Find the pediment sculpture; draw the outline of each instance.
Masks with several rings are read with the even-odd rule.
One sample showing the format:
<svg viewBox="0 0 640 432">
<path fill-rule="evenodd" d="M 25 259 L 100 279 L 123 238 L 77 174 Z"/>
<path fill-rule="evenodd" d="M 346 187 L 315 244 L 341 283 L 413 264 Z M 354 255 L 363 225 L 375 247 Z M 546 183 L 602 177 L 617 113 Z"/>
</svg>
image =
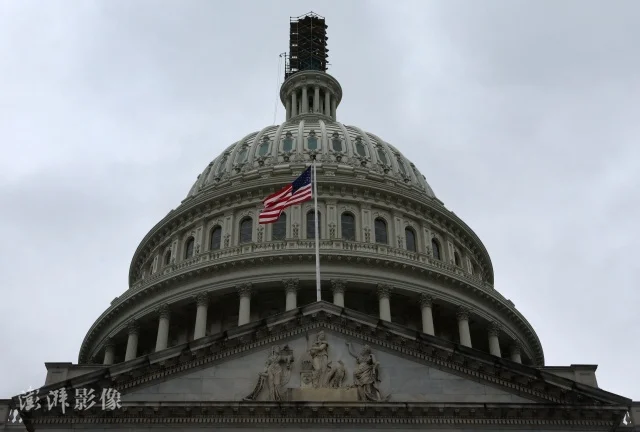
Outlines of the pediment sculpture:
<svg viewBox="0 0 640 432">
<path fill-rule="evenodd" d="M 364 345 L 359 352 L 355 352 L 350 343 L 346 344 L 350 355 L 355 359 L 355 368 L 352 375 L 353 381 L 349 386 L 345 383 L 348 375 L 347 368 L 342 359 L 334 361 L 329 359 L 329 349 L 330 345 L 326 338 L 324 331 L 319 331 L 301 361 L 300 370 L 300 390 L 307 392 L 321 392 L 319 393 L 302 393 L 294 388 L 294 395 L 304 395 L 314 397 L 335 397 L 343 401 L 346 396 L 355 402 L 357 392 L 357 400 L 373 402 L 389 400 L 390 396 L 384 397 L 379 389 L 380 377 L 380 365 L 375 356 L 368 345 Z M 259 374 L 258 381 L 252 393 L 243 399 L 249 401 L 257 401 L 266 387 L 267 390 L 266 399 L 272 401 L 283 401 L 288 400 L 289 394 L 284 387 L 290 382 L 294 360 L 293 350 L 286 345 L 282 348 L 276 346 L 272 347 L 265 365 L 264 371 Z"/>
<path fill-rule="evenodd" d="M 265 364 L 264 370 L 259 376 L 257 384 L 251 394 L 244 398 L 244 400 L 256 400 L 266 385 L 268 392 L 268 399 L 274 401 L 280 401 L 285 400 L 282 391 L 289 381 L 291 376 L 291 365 L 294 361 L 293 352 L 286 344 L 283 348 L 276 346 L 272 347 L 271 352 Z"/>
</svg>

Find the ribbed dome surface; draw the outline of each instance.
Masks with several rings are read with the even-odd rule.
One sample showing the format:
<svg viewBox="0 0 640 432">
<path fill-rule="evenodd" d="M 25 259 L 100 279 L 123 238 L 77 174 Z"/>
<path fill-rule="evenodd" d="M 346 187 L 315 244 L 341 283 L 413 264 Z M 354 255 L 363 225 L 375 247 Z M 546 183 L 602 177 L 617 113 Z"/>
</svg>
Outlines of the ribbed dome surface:
<svg viewBox="0 0 640 432">
<path fill-rule="evenodd" d="M 431 198 L 435 197 L 434 193 L 424 177 L 411 161 L 407 159 L 394 147 L 377 136 L 353 126 L 348 126 L 324 116 L 310 114 L 299 116 L 280 125 L 268 126 L 258 132 L 251 133 L 232 145 L 210 163 L 200 175 L 189 192 L 187 198 L 195 196 L 202 192 L 213 188 L 236 176 L 254 171 L 268 171 L 272 168 L 308 162 L 315 156 L 319 163 L 348 167 L 366 177 L 368 170 L 371 174 L 388 176 L 402 181 L 408 188 L 417 188 Z"/>
</svg>

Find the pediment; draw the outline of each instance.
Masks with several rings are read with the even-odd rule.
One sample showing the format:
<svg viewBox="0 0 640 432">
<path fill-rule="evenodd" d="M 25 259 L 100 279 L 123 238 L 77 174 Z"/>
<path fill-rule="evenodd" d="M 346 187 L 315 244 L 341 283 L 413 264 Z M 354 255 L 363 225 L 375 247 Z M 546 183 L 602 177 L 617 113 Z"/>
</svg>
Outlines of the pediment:
<svg viewBox="0 0 640 432">
<path fill-rule="evenodd" d="M 393 349 L 364 341 L 361 337 L 346 335 L 327 326 L 317 327 L 231 357 L 210 365 L 178 375 L 173 375 L 150 385 L 138 386 L 122 396 L 125 402 L 207 401 L 318 401 L 356 402 L 360 400 L 386 402 L 420 402 L 530 403 L 536 399 L 519 396 L 512 389 L 506 389 L 460 374 L 451 373 L 407 356 Z M 313 359 L 309 351 L 319 346 L 324 348 Z M 370 346 L 370 354 L 361 355 L 365 346 Z M 276 396 L 272 389 L 278 386 Z M 322 340 L 316 341 L 320 333 Z"/>
</svg>

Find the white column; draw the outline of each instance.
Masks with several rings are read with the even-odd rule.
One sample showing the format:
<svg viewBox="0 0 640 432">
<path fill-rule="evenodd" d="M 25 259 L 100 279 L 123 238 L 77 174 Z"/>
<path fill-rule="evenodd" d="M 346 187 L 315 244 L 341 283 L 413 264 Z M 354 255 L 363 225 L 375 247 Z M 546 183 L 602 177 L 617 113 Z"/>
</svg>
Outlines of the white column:
<svg viewBox="0 0 640 432">
<path fill-rule="evenodd" d="M 128 325 L 128 338 L 125 356 L 125 362 L 134 359 L 137 355 L 137 351 L 139 331 L 139 327 L 135 321 L 130 321 Z"/>
<path fill-rule="evenodd" d="M 250 322 L 250 313 L 251 291 L 251 283 L 247 283 L 239 286 L 237 288 L 239 296 L 238 326 L 241 326 Z"/>
<path fill-rule="evenodd" d="M 331 279 L 331 283 L 333 295 L 333 303 L 340 307 L 344 307 L 344 295 L 346 283 L 344 280 L 337 280 Z"/>
<path fill-rule="evenodd" d="M 157 352 L 167 348 L 168 342 L 168 338 L 170 318 L 170 312 L 169 308 L 167 304 L 163 304 L 157 309 L 158 319 L 158 327 L 156 343 L 155 351 Z"/>
<path fill-rule="evenodd" d="M 308 104 L 308 98 L 307 87 L 303 85 L 302 90 L 301 113 L 302 114 L 308 113 L 309 109 Z"/>
<path fill-rule="evenodd" d="M 379 315 L 380 319 L 386 321 L 391 322 L 390 301 L 390 295 L 391 287 L 388 285 L 380 284 L 377 286 L 377 290 L 379 301 Z"/>
<path fill-rule="evenodd" d="M 291 118 L 291 99 L 287 99 L 285 104 L 286 110 L 286 118 L 287 120 Z"/>
<path fill-rule="evenodd" d="M 111 338 L 108 338 L 105 342 L 105 349 L 103 365 L 111 365 L 114 363 L 115 353 L 115 344 Z"/>
<path fill-rule="evenodd" d="M 325 115 L 329 116 L 331 112 L 331 97 L 329 91 L 325 90 L 324 112 L 324 116 Z"/>
<path fill-rule="evenodd" d="M 195 340 L 204 337 L 206 334 L 207 312 L 208 312 L 209 298 L 207 293 L 199 293 L 195 298 L 197 307 L 193 339 Z"/>
<path fill-rule="evenodd" d="M 316 113 L 320 111 L 320 95 L 319 86 L 315 86 L 314 91 L 313 108 L 313 112 Z"/>
<path fill-rule="evenodd" d="M 299 283 L 299 279 L 286 279 L 282 281 L 285 288 L 286 298 L 286 311 L 292 310 L 297 308 L 297 292 Z"/>
<path fill-rule="evenodd" d="M 434 328 L 432 309 L 433 302 L 433 298 L 425 293 L 421 294 L 419 299 L 421 308 L 422 322 L 422 331 L 427 334 L 431 335 L 435 335 Z"/>
<path fill-rule="evenodd" d="M 511 346 L 511 353 L 510 357 L 511 361 L 518 363 L 522 363 L 521 356 L 521 349 L 520 344 L 518 341 L 514 341 L 512 345 Z"/>
<path fill-rule="evenodd" d="M 459 334 L 460 344 L 468 347 L 472 347 L 469 326 L 469 310 L 460 306 L 457 313 L 457 317 L 459 330 Z"/>
<path fill-rule="evenodd" d="M 335 121 L 336 119 L 336 100 L 335 98 L 331 98 L 331 116 Z"/>
<path fill-rule="evenodd" d="M 291 98 L 291 116 L 293 117 L 297 115 L 298 115 L 297 93 L 295 89 L 292 91 Z"/>
<path fill-rule="evenodd" d="M 499 342 L 500 324 L 494 321 L 489 324 L 488 333 L 490 354 L 495 355 L 493 356 L 501 357 L 501 351 Z"/>
</svg>

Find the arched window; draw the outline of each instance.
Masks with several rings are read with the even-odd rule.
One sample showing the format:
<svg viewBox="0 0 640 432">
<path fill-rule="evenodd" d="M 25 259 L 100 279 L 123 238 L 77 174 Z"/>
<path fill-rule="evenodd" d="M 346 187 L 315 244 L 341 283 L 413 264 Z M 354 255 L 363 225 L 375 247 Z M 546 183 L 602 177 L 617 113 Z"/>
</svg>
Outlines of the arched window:
<svg viewBox="0 0 640 432">
<path fill-rule="evenodd" d="M 355 218 L 353 214 L 349 212 L 344 212 L 341 216 L 341 231 L 342 239 L 350 241 L 356 241 L 355 231 L 356 227 L 355 226 Z"/>
<path fill-rule="evenodd" d="M 248 154 L 248 147 L 245 143 L 245 145 L 243 145 L 239 152 L 238 152 L 236 160 L 236 163 L 242 163 L 246 161 Z"/>
<path fill-rule="evenodd" d="M 454 261 L 456 266 L 461 266 L 461 259 L 459 253 L 456 251 L 454 251 Z"/>
<path fill-rule="evenodd" d="M 315 239 L 315 214 L 314 210 L 307 211 L 306 224 L 306 229 L 307 239 Z M 321 215 L 318 211 L 318 219 L 319 237 L 321 232 Z"/>
<path fill-rule="evenodd" d="M 409 251 L 416 252 L 416 245 L 415 232 L 410 228 L 405 228 L 405 237 L 406 249 Z"/>
<path fill-rule="evenodd" d="M 272 229 L 272 240 L 284 240 L 286 237 L 287 215 L 283 211 L 280 215 L 277 221 L 273 224 Z"/>
<path fill-rule="evenodd" d="M 258 156 L 265 156 L 268 152 L 270 144 L 269 137 L 265 135 L 258 149 Z"/>
<path fill-rule="evenodd" d="M 378 147 L 377 151 L 378 155 L 379 162 L 384 165 L 388 165 L 388 159 L 382 147 Z"/>
<path fill-rule="evenodd" d="M 338 132 L 334 132 L 332 136 L 332 148 L 334 152 L 342 152 L 343 150 L 342 140 L 340 138 Z"/>
<path fill-rule="evenodd" d="M 163 262 L 165 266 L 170 264 L 171 260 L 171 251 L 170 249 L 166 251 L 164 257 Z"/>
<path fill-rule="evenodd" d="M 432 239 L 431 244 L 433 253 L 433 257 L 438 260 L 441 260 L 441 254 L 439 242 L 435 239 Z"/>
<path fill-rule="evenodd" d="M 362 157 L 366 157 L 366 150 L 361 137 L 357 137 L 355 140 L 355 150 L 358 155 Z"/>
<path fill-rule="evenodd" d="M 398 166 L 401 174 L 405 177 L 407 177 L 408 176 L 404 164 L 401 159 L 399 155 L 397 158 L 397 160 Z"/>
<path fill-rule="evenodd" d="M 219 250 L 221 247 L 221 235 L 222 231 L 221 226 L 217 225 L 212 228 L 210 235 L 210 250 Z"/>
<path fill-rule="evenodd" d="M 318 140 L 314 130 L 311 130 L 307 139 L 307 146 L 309 150 L 314 150 L 318 149 Z"/>
<path fill-rule="evenodd" d="M 193 237 L 189 237 L 189 238 L 186 243 L 185 246 L 184 258 L 187 259 L 193 257 L 194 253 L 194 250 L 195 240 Z"/>
<path fill-rule="evenodd" d="M 154 270 L 153 263 L 151 263 L 148 268 L 148 274 L 151 275 L 155 272 L 152 271 Z"/>
<path fill-rule="evenodd" d="M 227 160 L 228 160 L 228 156 L 229 155 L 225 154 L 220 162 L 220 163 L 217 168 L 217 173 L 219 174 L 223 172 L 225 168 Z"/>
<path fill-rule="evenodd" d="M 290 131 L 287 131 L 283 140 L 283 143 L 282 148 L 284 152 L 291 152 L 293 149 L 293 143 L 294 143 L 292 135 Z"/>
<path fill-rule="evenodd" d="M 239 243 L 243 244 L 244 243 L 252 243 L 252 236 L 253 222 L 251 217 L 247 217 L 242 219 L 239 226 L 240 227 L 239 238 Z"/>
<path fill-rule="evenodd" d="M 375 243 L 388 244 L 387 224 L 385 220 L 381 218 L 376 218 L 374 222 L 375 234 Z"/>
</svg>

